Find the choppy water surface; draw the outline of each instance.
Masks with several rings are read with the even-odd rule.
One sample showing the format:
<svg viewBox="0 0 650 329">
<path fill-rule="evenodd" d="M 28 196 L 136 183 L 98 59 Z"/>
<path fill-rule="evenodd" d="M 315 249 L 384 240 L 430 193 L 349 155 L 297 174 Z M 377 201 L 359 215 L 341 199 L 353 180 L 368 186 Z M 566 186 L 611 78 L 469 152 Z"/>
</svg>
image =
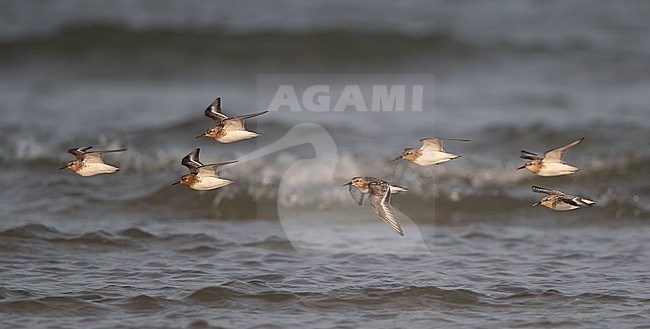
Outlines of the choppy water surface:
<svg viewBox="0 0 650 329">
<path fill-rule="evenodd" d="M 642 328 L 650 323 L 650 205 L 650 150 L 649 6 L 643 2 L 612 4 L 575 1 L 517 2 L 436 2 L 429 4 L 377 2 L 367 5 L 335 1 L 268 4 L 243 3 L 227 4 L 196 0 L 180 7 L 171 3 L 119 2 L 109 8 L 87 2 L 43 3 L 24 1 L 7 4 L 0 14 L 0 179 L 4 186 L 0 193 L 0 325 L 10 328 L 101 328 L 332 327 L 350 328 L 437 327 Z M 257 74 L 429 74 L 435 77 L 434 107 L 420 113 L 272 112 L 250 121 L 262 137 L 229 145 L 193 138 L 211 125 L 201 112 L 217 96 L 223 96 L 227 114 L 258 112 Z M 356 175 L 375 175 L 410 189 L 392 198 L 407 237 L 399 238 L 374 215 L 368 205 L 356 208 L 343 184 Z M 221 170 L 235 185 L 204 193 L 170 185 L 184 173 L 179 158 L 200 146 L 204 163 L 237 159 L 241 162 Z M 569 177 L 541 178 L 520 170 L 519 149 L 541 152 L 581 137 L 586 140 L 569 151 L 566 161 L 582 169 Z M 107 155 L 107 162 L 121 165 L 120 173 L 86 178 L 59 169 L 70 157 L 64 150 L 83 145 L 130 148 L 125 155 Z M 389 160 L 427 135 L 472 139 L 472 143 L 448 142 L 445 148 L 464 157 L 430 169 Z M 597 200 L 597 207 L 562 213 L 530 206 L 541 197 L 530 192 L 530 185 L 546 186 Z M 365 9 L 368 23 L 350 14 Z"/>
<path fill-rule="evenodd" d="M 165 220 L 136 227 L 104 221 L 78 224 L 73 232 L 65 222 L 60 230 L 36 223 L 1 231 L 4 275 L 1 307 L 5 322 L 15 326 L 34 327 L 49 325 L 109 328 L 118 326 L 149 327 L 200 326 L 199 322 L 222 327 L 257 326 L 362 327 L 373 324 L 383 327 L 398 327 L 406 323 L 419 327 L 440 326 L 611 327 L 647 322 L 649 295 L 639 286 L 647 282 L 648 251 L 643 242 L 649 231 L 635 222 L 595 223 L 587 217 L 566 223 L 546 218 L 538 225 L 494 222 L 421 227 L 423 235 L 432 242 L 429 254 L 392 254 L 296 252 L 278 226 L 269 221 Z M 347 229 L 373 232 L 371 237 L 360 233 L 359 244 L 381 244 L 388 249 L 395 247 L 394 239 L 377 222 L 367 222 Z M 338 234 L 336 229 L 322 231 L 320 242 L 327 244 L 328 234 Z"/>
</svg>

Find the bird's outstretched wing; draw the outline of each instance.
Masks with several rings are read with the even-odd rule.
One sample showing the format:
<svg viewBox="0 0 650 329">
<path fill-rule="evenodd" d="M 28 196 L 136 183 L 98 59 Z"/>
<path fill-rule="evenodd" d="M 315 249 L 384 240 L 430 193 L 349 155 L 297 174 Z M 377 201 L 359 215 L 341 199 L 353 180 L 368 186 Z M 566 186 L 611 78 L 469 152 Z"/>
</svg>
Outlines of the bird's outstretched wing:
<svg viewBox="0 0 650 329">
<path fill-rule="evenodd" d="M 584 138 L 584 137 L 565 145 L 548 151 L 544 153 L 544 161 L 547 162 L 562 162 L 564 157 L 566 153 L 569 148 L 578 144 L 581 143 Z"/>
<path fill-rule="evenodd" d="M 250 114 L 233 117 L 228 119 L 224 121 L 224 129 L 229 130 L 227 131 L 240 130 L 245 130 L 244 124 L 244 120 L 246 120 L 266 113 L 269 111 L 265 111 L 261 112 Z"/>
<path fill-rule="evenodd" d="M 83 161 L 87 163 L 103 163 L 102 154 L 108 153 L 123 152 L 127 150 L 126 148 L 116 149 L 112 150 L 94 151 L 87 151 L 93 147 L 91 146 L 85 146 L 87 147 L 82 147 L 74 149 L 68 149 L 68 153 L 75 155 L 76 158 Z"/>
<path fill-rule="evenodd" d="M 563 192 L 555 190 L 553 190 L 537 186 L 532 186 L 532 191 L 536 193 L 542 193 L 550 195 L 552 195 L 567 196 Z"/>
<path fill-rule="evenodd" d="M 443 145 L 443 139 L 441 138 L 424 138 L 419 140 L 422 142 L 421 150 L 429 150 L 441 152 L 444 152 Z"/>
<path fill-rule="evenodd" d="M 365 194 L 353 185 L 349 184 L 349 192 L 352 197 L 353 200 L 357 205 L 361 206 L 362 205 Z"/>
<path fill-rule="evenodd" d="M 228 119 L 223 121 L 223 128 L 227 131 L 245 130 L 244 124 L 244 120 L 242 120 L 235 118 L 230 118 Z"/>
<path fill-rule="evenodd" d="M 371 191 L 369 198 L 369 202 L 377 215 L 394 231 L 401 236 L 404 236 L 404 233 L 393 209 L 390 204 L 391 192 L 388 184 L 369 184 Z"/>
<path fill-rule="evenodd" d="M 422 142 L 422 147 L 419 149 L 424 150 L 428 150 L 440 152 L 444 152 L 443 143 L 443 141 L 447 140 L 452 141 L 471 141 L 466 139 L 444 138 L 424 138 L 419 140 Z"/>
<path fill-rule="evenodd" d="M 204 113 L 206 117 L 208 117 L 214 120 L 216 124 L 217 125 L 221 125 L 224 119 L 225 120 L 229 118 L 224 114 L 223 113 L 221 107 L 221 97 L 219 97 L 214 101 L 206 108 Z"/>
<path fill-rule="evenodd" d="M 229 164 L 237 162 L 238 161 L 234 160 L 232 161 L 223 162 L 212 164 L 204 165 L 198 168 L 198 174 L 202 176 L 211 176 L 218 177 L 217 172 L 219 167 L 223 165 Z"/>
<path fill-rule="evenodd" d="M 541 160 L 545 157 L 538 154 L 524 150 L 521 150 L 520 158 L 526 159 L 529 160 Z"/>
<path fill-rule="evenodd" d="M 200 148 L 197 148 L 182 159 L 181 164 L 189 169 L 191 173 L 196 174 L 198 173 L 198 169 L 204 165 L 199 161 L 199 158 Z"/>
<path fill-rule="evenodd" d="M 102 156 L 102 153 L 97 152 L 93 152 L 91 153 L 89 152 L 83 155 L 83 159 L 84 163 L 88 164 L 93 163 L 104 163 Z"/>
<path fill-rule="evenodd" d="M 125 148 L 120 148 L 122 149 L 106 150 L 99 151 L 95 151 L 85 152 L 88 153 L 99 153 L 101 154 L 110 153 L 123 152 L 128 150 Z"/>
<path fill-rule="evenodd" d="M 85 153 L 86 155 L 86 151 L 92 148 L 92 146 L 88 146 L 84 147 L 74 148 L 68 149 L 68 151 L 67 152 L 74 155 L 77 159 L 82 160 L 84 155 Z"/>
<path fill-rule="evenodd" d="M 99 151 L 91 151 L 87 152 L 82 156 L 85 163 L 104 163 L 103 159 L 103 155 L 107 153 L 123 152 L 127 150 L 126 148 L 122 148 L 122 149 L 109 150 Z"/>
</svg>

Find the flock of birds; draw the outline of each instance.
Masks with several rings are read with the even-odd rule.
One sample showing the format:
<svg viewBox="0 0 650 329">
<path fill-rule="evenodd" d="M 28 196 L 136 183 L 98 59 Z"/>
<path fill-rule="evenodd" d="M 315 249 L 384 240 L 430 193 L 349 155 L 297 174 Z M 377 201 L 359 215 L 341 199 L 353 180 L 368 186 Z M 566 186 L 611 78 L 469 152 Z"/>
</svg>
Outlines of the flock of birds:
<svg viewBox="0 0 650 329">
<path fill-rule="evenodd" d="M 382 179 L 369 177 L 355 177 L 342 186 L 349 186 L 349 192 L 354 202 L 361 207 L 366 194 L 373 210 L 387 225 L 399 235 L 404 236 L 404 232 L 390 203 L 391 194 L 407 191 L 407 188 L 392 184 Z M 268 112 L 266 111 L 245 115 L 230 117 L 224 114 L 221 107 L 221 97 L 219 97 L 204 110 L 205 116 L 213 120 L 215 124 L 196 138 L 208 137 L 222 143 L 229 143 L 257 137 L 261 134 L 246 129 L 244 125 L 245 120 L 259 116 Z M 217 171 L 220 166 L 231 164 L 238 161 L 230 161 L 204 165 L 199 159 L 200 148 L 196 148 L 181 160 L 181 164 L 189 169 L 190 173 L 183 176 L 172 185 L 182 184 L 196 190 L 211 190 L 232 184 L 233 181 L 219 177 Z M 568 149 L 582 142 L 582 138 L 565 145 L 549 150 L 542 155 L 522 150 L 520 157 L 528 161 L 517 170 L 526 169 L 535 174 L 546 177 L 573 174 L 580 169 L 564 162 L 564 157 Z M 67 163 L 61 170 L 68 168 L 82 176 L 90 176 L 118 172 L 119 168 L 105 163 L 102 156 L 107 153 L 125 152 L 127 148 L 99 151 L 90 151 L 92 145 L 68 150 L 76 159 Z M 394 161 L 403 159 L 421 166 L 437 165 L 460 157 L 460 155 L 448 153 L 443 148 L 443 141 L 470 141 L 463 139 L 423 138 L 421 148 L 406 148 Z M 561 211 L 593 206 L 596 202 L 583 197 L 566 194 L 560 191 L 532 185 L 532 192 L 548 195 L 532 206 L 542 205 L 554 210 Z"/>
</svg>

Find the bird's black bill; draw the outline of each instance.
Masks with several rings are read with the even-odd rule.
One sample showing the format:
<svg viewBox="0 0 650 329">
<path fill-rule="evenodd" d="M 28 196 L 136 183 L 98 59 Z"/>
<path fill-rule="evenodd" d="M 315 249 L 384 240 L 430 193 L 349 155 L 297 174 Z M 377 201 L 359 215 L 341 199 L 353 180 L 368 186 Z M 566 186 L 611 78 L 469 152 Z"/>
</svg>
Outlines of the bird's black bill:
<svg viewBox="0 0 650 329">
<path fill-rule="evenodd" d="M 401 156 L 397 157 L 392 160 L 394 162 L 401 159 L 403 157 Z"/>
<path fill-rule="evenodd" d="M 68 168 L 67 164 L 66 166 L 64 166 L 58 169 L 61 170 Z"/>
<path fill-rule="evenodd" d="M 173 186 L 177 185 L 181 183 L 180 181 L 177 181 L 171 185 Z"/>
<path fill-rule="evenodd" d="M 348 183 L 341 185 L 343 186 L 347 186 L 351 185 L 351 182 L 348 182 Z"/>
<path fill-rule="evenodd" d="M 525 164 L 524 166 L 522 166 L 516 169 L 519 170 L 526 168 Z"/>
<path fill-rule="evenodd" d="M 537 206 L 541 204 L 541 202 L 538 202 L 532 205 L 533 207 Z"/>
<path fill-rule="evenodd" d="M 204 134 L 201 135 L 195 137 L 198 138 L 196 139 L 204 137 L 206 135 Z"/>
</svg>

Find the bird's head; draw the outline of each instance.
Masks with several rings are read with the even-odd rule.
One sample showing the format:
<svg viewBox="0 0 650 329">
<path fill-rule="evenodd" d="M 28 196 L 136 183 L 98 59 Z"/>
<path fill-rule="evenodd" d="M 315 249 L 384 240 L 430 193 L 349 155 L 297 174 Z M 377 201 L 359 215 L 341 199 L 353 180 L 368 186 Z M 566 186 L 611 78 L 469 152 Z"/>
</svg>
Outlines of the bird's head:
<svg viewBox="0 0 650 329">
<path fill-rule="evenodd" d="M 171 185 L 176 185 L 181 184 L 189 186 L 193 185 L 193 184 L 196 180 L 196 175 L 192 174 L 188 174 L 184 175 L 176 182 Z"/>
<path fill-rule="evenodd" d="M 347 186 L 351 185 L 357 187 L 357 188 L 361 188 L 365 183 L 365 181 L 363 177 L 353 177 L 350 182 L 347 183 L 342 186 Z"/>
<path fill-rule="evenodd" d="M 392 161 L 396 161 L 400 159 L 404 159 L 407 160 L 412 161 L 417 158 L 420 154 L 420 150 L 413 148 L 406 148 L 399 157 L 397 157 Z"/>
<path fill-rule="evenodd" d="M 532 161 L 529 161 L 525 162 L 523 166 L 517 168 L 517 170 L 519 170 L 527 168 L 531 166 L 532 166 Z"/>
<path fill-rule="evenodd" d="M 68 162 L 67 161 L 66 165 L 58 169 L 61 170 L 68 168 L 74 171 L 78 171 L 83 165 L 82 161 L 76 160 Z"/>
<path fill-rule="evenodd" d="M 205 137 L 214 138 L 218 137 L 219 134 L 221 130 L 221 127 L 215 127 L 217 126 L 213 127 L 212 127 L 206 130 L 203 134 L 196 137 L 197 138 Z"/>
</svg>

